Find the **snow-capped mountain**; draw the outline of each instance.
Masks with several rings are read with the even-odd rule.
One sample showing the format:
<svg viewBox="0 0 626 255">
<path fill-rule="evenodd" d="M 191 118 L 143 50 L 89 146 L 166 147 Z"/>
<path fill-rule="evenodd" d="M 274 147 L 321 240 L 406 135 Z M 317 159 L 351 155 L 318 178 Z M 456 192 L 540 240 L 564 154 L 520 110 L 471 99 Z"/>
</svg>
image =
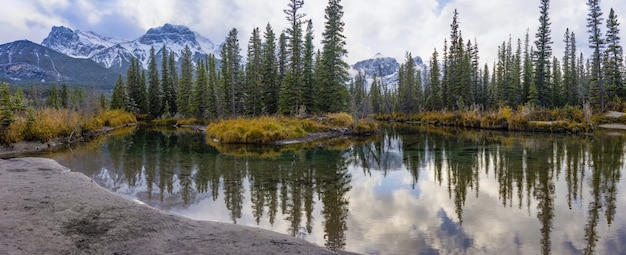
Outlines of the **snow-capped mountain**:
<svg viewBox="0 0 626 255">
<path fill-rule="evenodd" d="M 84 32 L 77 30 L 73 30 L 69 28 L 61 26 L 53 26 L 52 29 L 47 38 L 44 39 L 41 45 L 75 58 L 89 58 L 98 52 L 114 46 L 114 45 L 125 42 L 125 40 L 103 36 L 90 31 Z"/>
<path fill-rule="evenodd" d="M 12 83 L 30 84 L 41 83 L 61 83 L 102 86 L 106 86 L 114 83 L 118 74 L 87 59 L 74 58 L 35 43 L 25 40 L 21 40 L 10 43 L 0 45 L 0 81 L 8 81 Z"/>
<path fill-rule="evenodd" d="M 134 40 L 125 40 L 107 37 L 91 32 L 83 32 L 63 27 L 53 27 L 48 37 L 43 40 L 42 45 L 74 57 L 90 59 L 102 65 L 107 68 L 122 72 L 125 71 L 133 57 L 138 59 L 143 67 L 147 69 L 149 62 L 150 47 L 154 47 L 157 56 L 157 60 L 161 61 L 162 53 L 162 47 L 165 46 L 169 52 L 174 52 L 177 62 L 185 46 L 189 46 L 195 59 L 203 57 L 207 54 L 214 54 L 219 57 L 219 48 L 209 39 L 191 30 L 187 26 L 167 24 L 162 26 L 149 29 L 145 34 Z"/>
<path fill-rule="evenodd" d="M 361 72 L 365 73 L 368 90 L 375 76 L 382 79 L 383 84 L 389 88 L 395 88 L 398 84 L 400 65 L 398 61 L 394 58 L 385 56 L 379 53 L 372 58 L 360 61 L 352 66 L 352 73 L 355 75 Z M 417 70 L 423 70 L 424 66 L 422 59 L 419 56 L 414 58 L 414 62 Z"/>
</svg>

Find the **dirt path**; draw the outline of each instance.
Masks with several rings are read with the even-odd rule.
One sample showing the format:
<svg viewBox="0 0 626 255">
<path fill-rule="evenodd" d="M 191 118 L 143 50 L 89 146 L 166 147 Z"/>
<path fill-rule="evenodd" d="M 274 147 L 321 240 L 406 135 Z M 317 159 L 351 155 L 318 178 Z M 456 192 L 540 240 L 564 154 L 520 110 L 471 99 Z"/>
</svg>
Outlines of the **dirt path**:
<svg viewBox="0 0 626 255">
<path fill-rule="evenodd" d="M 70 171 L 52 160 L 39 158 L 19 158 L 0 161 L 0 254 L 336 254 L 324 248 L 293 237 L 261 229 L 222 223 L 198 221 L 171 215 L 114 194 L 102 188 L 82 174 Z"/>
</svg>

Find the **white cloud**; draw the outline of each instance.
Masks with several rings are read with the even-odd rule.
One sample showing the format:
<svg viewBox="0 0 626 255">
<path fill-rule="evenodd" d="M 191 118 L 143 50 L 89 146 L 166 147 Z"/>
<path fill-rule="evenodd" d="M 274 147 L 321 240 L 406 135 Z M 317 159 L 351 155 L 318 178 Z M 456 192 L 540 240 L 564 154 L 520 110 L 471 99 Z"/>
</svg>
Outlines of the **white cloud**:
<svg viewBox="0 0 626 255">
<path fill-rule="evenodd" d="M 93 30 L 102 34 L 130 39 L 138 37 L 149 28 L 169 23 L 186 25 L 216 42 L 221 42 L 232 28 L 238 28 L 241 48 L 246 50 L 248 38 L 253 28 L 259 27 L 263 30 L 268 21 L 278 33 L 288 25 L 282 11 L 286 8 L 288 1 L 237 0 L 233 1 L 219 0 L 198 1 L 190 0 L 175 1 L 171 0 L 105 1 L 63 0 L 45 1 L 13 1 L 0 9 L 0 42 L 9 42 L 25 38 L 40 43 L 54 25 L 62 25 L 81 30 Z M 538 25 L 539 1 L 515 0 L 487 0 L 483 1 L 465 0 L 438 1 L 434 0 L 398 0 L 390 1 L 368 0 L 344 0 L 344 19 L 349 53 L 347 62 L 352 63 L 380 53 L 402 59 L 406 50 L 427 60 L 436 47 L 441 54 L 444 40 L 449 36 L 453 10 L 458 9 L 460 16 L 460 26 L 464 39 L 478 40 L 482 62 L 493 62 L 499 45 L 511 35 L 514 41 L 518 38 L 523 38 L 528 28 L 530 33 L 531 45 Z M 587 7 L 583 0 L 574 4 L 568 0 L 552 0 L 550 11 L 554 55 L 560 57 L 563 51 L 563 34 L 568 27 L 577 34 L 579 50 L 588 51 L 587 43 L 586 22 Z M 317 42 L 320 41 L 324 25 L 324 11 L 327 1 L 307 0 L 302 11 L 309 18 L 313 19 Z M 622 24 L 626 16 L 626 6 L 619 0 L 606 0 L 601 3 L 606 17 L 610 7 L 614 8 Z"/>
</svg>

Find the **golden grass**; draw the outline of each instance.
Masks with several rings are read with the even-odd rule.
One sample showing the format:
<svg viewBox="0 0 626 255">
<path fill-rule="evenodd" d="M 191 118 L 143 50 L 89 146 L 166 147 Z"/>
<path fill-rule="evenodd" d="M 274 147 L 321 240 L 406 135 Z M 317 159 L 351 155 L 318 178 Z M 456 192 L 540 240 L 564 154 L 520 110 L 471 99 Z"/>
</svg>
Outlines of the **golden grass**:
<svg viewBox="0 0 626 255">
<path fill-rule="evenodd" d="M 44 142 L 61 137 L 68 137 L 74 132 L 87 131 L 97 129 L 106 126 L 120 126 L 124 124 L 137 122 L 134 115 L 120 110 L 107 111 L 94 115 L 89 118 L 84 118 L 79 112 L 62 109 L 48 108 L 36 111 L 29 111 L 17 114 L 14 122 L 10 125 L 2 142 L 9 143 L 14 143 L 22 141 L 39 141 Z"/>
<path fill-rule="evenodd" d="M 583 111 L 580 107 L 567 106 L 550 110 L 546 109 L 540 109 L 530 106 L 519 106 L 517 110 L 507 106 L 502 106 L 496 111 L 479 112 L 475 110 L 456 112 L 423 112 L 410 116 L 407 121 L 403 114 L 377 115 L 375 119 L 383 121 L 403 122 L 408 121 L 426 124 L 472 128 L 491 129 L 498 129 L 514 131 L 533 131 L 556 132 L 590 132 L 591 128 L 585 119 Z M 607 121 L 602 116 L 594 115 L 592 121 L 593 125 L 600 124 Z M 624 120 L 626 123 L 626 116 Z"/>
<path fill-rule="evenodd" d="M 302 138 L 306 136 L 310 133 L 321 132 L 326 132 L 332 129 L 345 128 L 352 128 L 353 120 L 349 114 L 343 113 L 335 113 L 324 116 L 305 119 L 300 119 L 283 117 L 267 116 L 256 118 L 242 118 L 222 121 L 208 125 L 206 133 L 210 140 L 216 140 L 221 143 L 232 144 L 268 144 L 272 142 L 281 140 Z M 359 128 L 364 132 L 372 130 L 377 125 L 368 123 L 363 123 Z"/>
</svg>

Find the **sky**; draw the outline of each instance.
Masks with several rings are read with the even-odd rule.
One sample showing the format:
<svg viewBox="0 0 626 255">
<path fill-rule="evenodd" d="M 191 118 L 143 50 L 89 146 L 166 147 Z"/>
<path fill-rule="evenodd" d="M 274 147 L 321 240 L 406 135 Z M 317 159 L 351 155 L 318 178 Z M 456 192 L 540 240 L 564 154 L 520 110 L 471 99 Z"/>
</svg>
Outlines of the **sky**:
<svg viewBox="0 0 626 255">
<path fill-rule="evenodd" d="M 137 39 L 150 28 L 161 26 L 166 23 L 184 25 L 217 43 L 221 43 L 232 28 L 238 28 L 241 48 L 245 51 L 252 30 L 256 27 L 263 29 L 269 23 L 277 33 L 289 26 L 283 12 L 290 0 L 100 0 L 0 0 L 3 4 L 0 10 L 0 44 L 26 39 L 40 44 L 54 26 L 65 26 L 75 30 L 92 31 L 102 35 L 127 39 Z M 539 0 L 343 0 L 345 29 L 348 53 L 346 61 L 350 64 L 370 58 L 378 53 L 403 60 L 406 52 L 411 52 L 413 56 L 421 56 L 426 63 L 436 47 L 441 56 L 444 39 L 449 37 L 453 11 L 458 9 L 460 28 L 464 39 L 478 43 L 482 63 L 493 63 L 497 54 L 497 47 L 511 37 L 515 43 L 519 37 L 523 40 L 528 29 L 532 41 L 539 25 Z M 588 10 L 585 0 L 551 0 L 550 14 L 554 55 L 560 58 L 563 53 L 563 36 L 567 27 L 576 34 L 578 49 L 588 56 L 586 17 Z M 324 10 L 328 2 L 323 0 L 304 0 L 304 6 L 301 11 L 314 23 L 315 37 L 318 48 L 325 21 Z M 621 0 L 605 0 L 600 2 L 604 18 L 608 17 L 609 9 L 614 8 L 619 22 L 623 24 L 626 16 L 626 4 Z M 624 46 L 626 28 L 622 24 L 621 31 Z"/>
</svg>

